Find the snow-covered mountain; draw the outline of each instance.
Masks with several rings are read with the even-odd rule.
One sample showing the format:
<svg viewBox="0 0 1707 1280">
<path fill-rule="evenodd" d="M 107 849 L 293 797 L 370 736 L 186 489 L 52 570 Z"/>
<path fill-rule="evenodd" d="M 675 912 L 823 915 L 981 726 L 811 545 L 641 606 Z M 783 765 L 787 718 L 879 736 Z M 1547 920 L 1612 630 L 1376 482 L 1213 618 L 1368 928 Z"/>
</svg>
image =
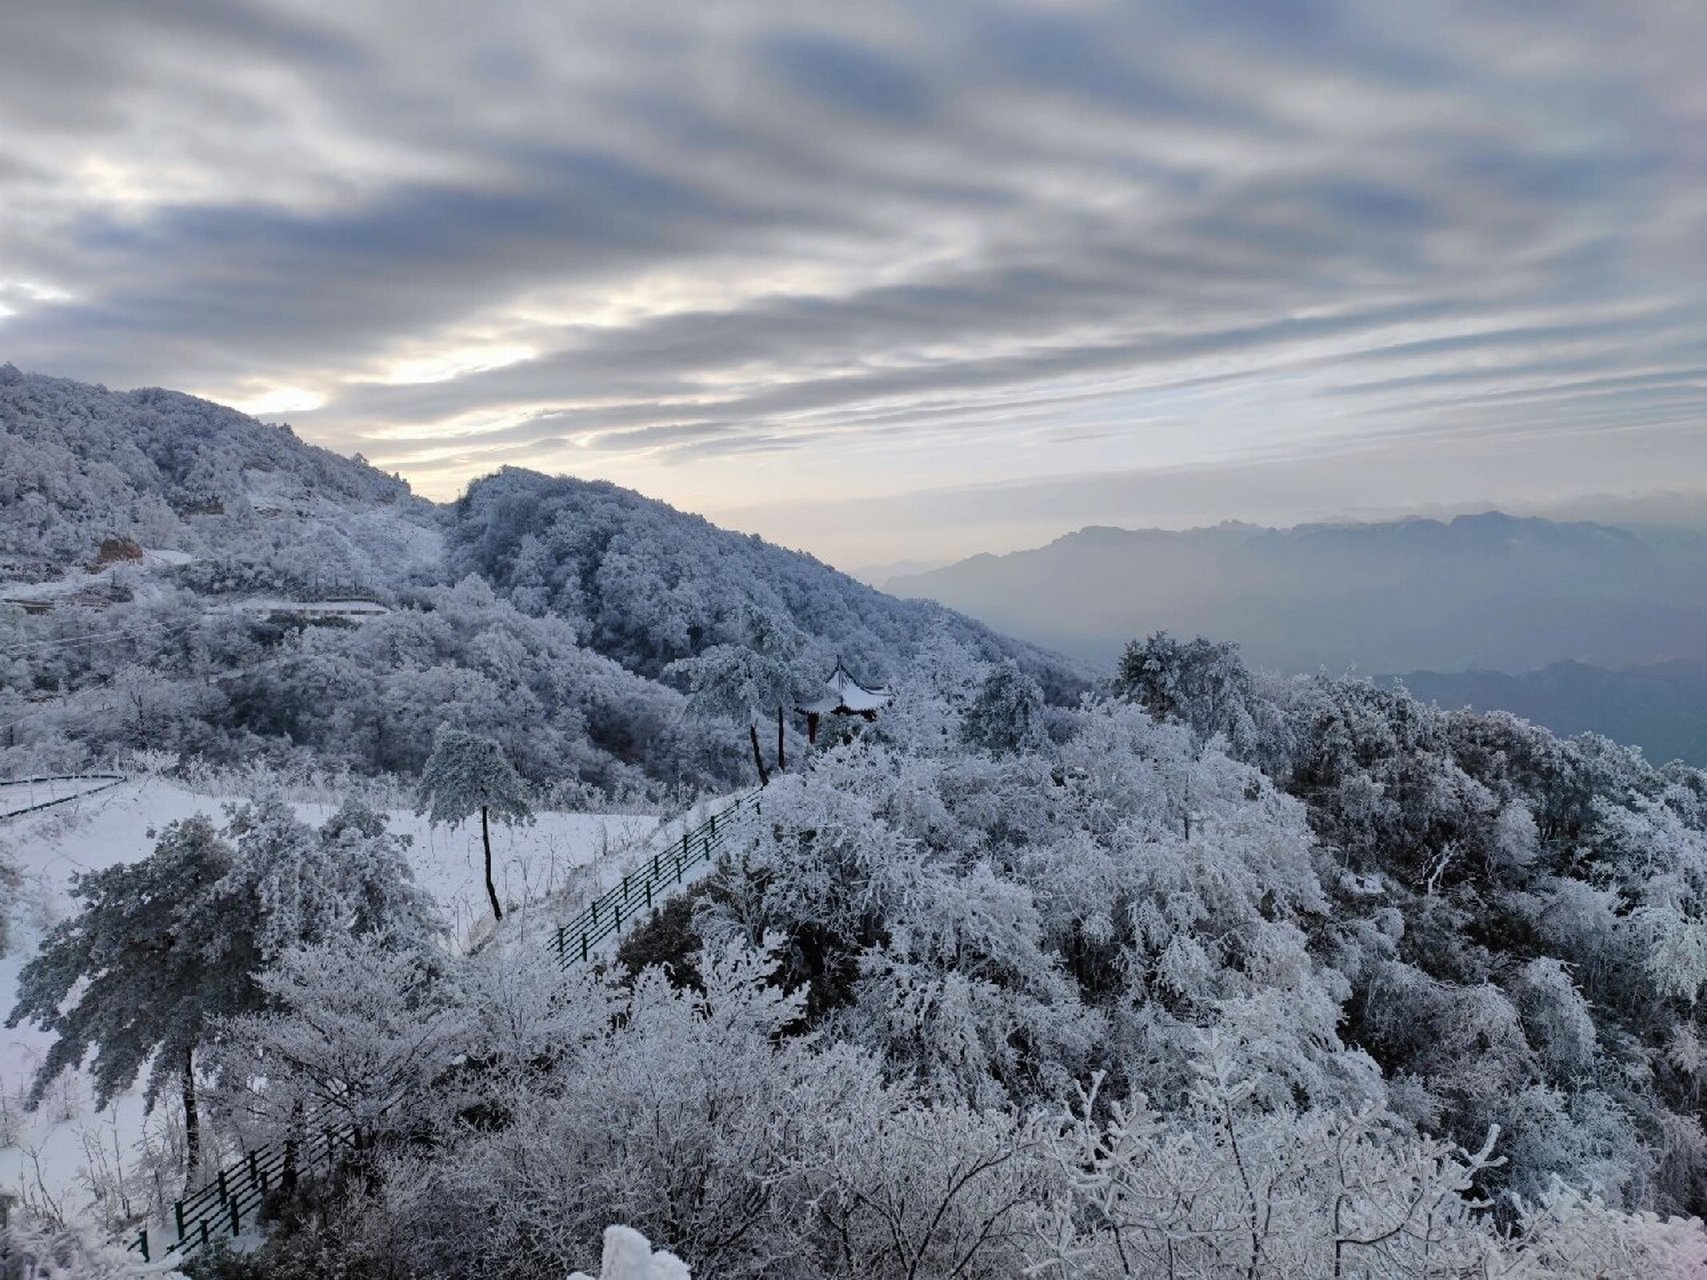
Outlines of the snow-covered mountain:
<svg viewBox="0 0 1707 1280">
<path fill-rule="evenodd" d="M 436 723 L 449 719 L 499 738 L 532 778 L 623 791 L 662 783 L 717 784 L 735 776 L 739 744 L 680 727 L 681 693 L 658 680 L 669 663 L 722 643 L 745 643 L 755 625 L 788 635 L 803 675 L 843 657 L 875 683 L 896 677 L 922 643 L 946 634 L 990 659 L 1014 658 L 1056 697 L 1070 700 L 1085 683 L 1087 670 L 932 604 L 891 599 L 807 556 L 739 535 L 612 485 L 509 470 L 476 483 L 461 501 L 444 507 L 413 496 L 403 481 L 217 404 L 158 388 L 127 392 L 20 372 L 0 366 L 0 636 L 0 749 L 43 768 L 122 746 L 231 757 L 261 750 L 369 772 L 417 770 Z"/>
<path fill-rule="evenodd" d="M 438 561 L 437 514 L 399 478 L 299 440 L 286 426 L 264 424 L 232 409 L 177 392 L 154 388 L 118 392 L 70 380 L 27 374 L 0 364 L 0 581 L 51 580 L 102 559 L 102 545 L 119 541 L 212 563 L 197 580 L 209 589 L 236 589 L 270 563 L 275 573 L 314 588 L 378 589 Z M 215 575 L 241 562 L 248 570 L 224 582 Z"/>
<path fill-rule="evenodd" d="M 936 604 L 895 599 L 799 552 L 718 528 L 706 520 L 613 485 L 510 468 L 474 483 L 455 507 L 448 529 L 450 577 L 475 574 L 490 581 L 497 593 L 527 614 L 550 614 L 574 621 L 585 643 L 642 675 L 657 676 L 668 663 L 718 643 L 745 643 L 754 612 L 800 631 L 810 663 L 829 671 L 838 656 L 874 684 L 900 677 L 905 662 L 925 638 L 942 631 L 991 659 L 1012 657 L 1050 692 L 1064 698 L 1076 693 L 1090 669 L 1004 636 Z"/>
<path fill-rule="evenodd" d="M 9 544 L 36 567 L 9 578 L 0 612 L 0 779 L 118 758 L 152 782 L 104 780 L 46 818 L 17 813 L 0 857 L 0 893 L 68 911 L 65 871 L 103 868 L 64 929 L 19 912 L 16 1011 L 64 1061 L 119 1043 L 113 1086 L 181 1071 L 156 1143 L 122 1169 L 117 1126 L 86 1150 L 92 1217 L 114 1233 L 171 1233 L 200 1080 L 216 1135 L 292 1150 L 310 1098 L 341 1108 L 362 1152 L 385 1151 L 379 1195 L 313 1174 L 241 1264 L 249 1275 L 559 1276 L 591 1264 L 603 1228 L 626 1221 L 709 1276 L 1519 1274 L 1556 1280 L 1700 1273 L 1707 1251 L 1698 1216 L 1707 1202 L 1700 1101 L 1707 919 L 1707 775 L 1587 736 L 1569 742 L 1508 715 L 1443 711 L 1363 680 L 1254 674 L 1230 645 L 1156 637 L 1126 652 L 1112 681 L 1073 701 L 1078 669 L 942 608 L 888 598 L 815 562 L 610 486 L 506 470 L 446 508 L 229 411 L 168 393 L 123 394 L 7 374 L 5 452 L 38 468 L 6 503 Z M 1328 566 L 1345 601 L 1392 579 L 1425 596 L 1434 566 L 1488 566 L 1483 594 L 1524 566 L 1546 584 L 1587 563 L 1637 578 L 1655 549 L 1612 530 L 1485 518 L 1446 525 L 1162 535 L 1088 531 L 1067 542 L 1081 559 L 1185 542 L 1172 590 L 1211 589 L 1218 562 L 1279 594 L 1289 574 Z M 777 701 L 777 667 L 838 655 L 898 691 L 870 731 L 826 735 L 769 781 L 758 822 L 721 810 L 724 857 L 684 883 L 664 870 L 690 824 L 661 824 L 633 867 L 609 856 L 626 828 L 580 818 L 747 781 L 750 713 Z M 479 904 L 485 821 L 449 838 L 406 811 L 435 729 L 446 722 L 492 739 L 534 785 L 541 821 L 502 834 L 496 879 L 518 906 L 492 931 Z M 623 883 L 608 971 L 564 970 L 563 871 L 579 885 Z M 407 891 L 400 835 L 417 836 L 408 864 L 450 912 L 451 955 Z M 668 685 L 682 658 L 692 673 L 730 674 L 731 700 Z M 149 826 L 252 793 L 221 825 Z M 317 828 L 278 797 L 281 787 L 339 808 Z M 81 979 L 146 997 L 67 1002 Z M 1143 597 L 1161 578 L 1104 585 Z"/>
<path fill-rule="evenodd" d="M 1443 521 L 1416 519 L 1382 523 L 1305 525 L 1283 531 L 1237 524 L 1180 532 L 1087 528 L 1032 551 L 973 558 L 934 572 L 891 580 L 886 588 L 902 596 L 931 598 L 1019 636 L 1094 660 L 1111 661 L 1131 637 L 1161 630 L 1236 640 L 1252 662 L 1282 671 L 1529 670 L 1567 659 L 1611 666 L 1707 656 L 1707 536 L 1683 530 L 1632 530 L 1585 522 L 1563 523 L 1491 512 Z"/>
</svg>

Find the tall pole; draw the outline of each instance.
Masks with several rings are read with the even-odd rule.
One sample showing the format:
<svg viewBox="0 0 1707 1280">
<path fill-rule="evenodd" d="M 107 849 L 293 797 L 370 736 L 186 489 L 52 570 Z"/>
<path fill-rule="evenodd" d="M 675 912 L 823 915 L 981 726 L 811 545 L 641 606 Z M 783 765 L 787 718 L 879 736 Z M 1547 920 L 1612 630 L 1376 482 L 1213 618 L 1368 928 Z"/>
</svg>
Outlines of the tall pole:
<svg viewBox="0 0 1707 1280">
<path fill-rule="evenodd" d="M 782 771 L 786 768 L 784 746 L 784 712 L 783 707 L 779 705 L 777 712 L 777 770 Z"/>
<path fill-rule="evenodd" d="M 749 728 L 752 750 L 761 786 L 768 786 L 768 775 L 762 757 L 756 727 L 751 722 Z"/>
</svg>

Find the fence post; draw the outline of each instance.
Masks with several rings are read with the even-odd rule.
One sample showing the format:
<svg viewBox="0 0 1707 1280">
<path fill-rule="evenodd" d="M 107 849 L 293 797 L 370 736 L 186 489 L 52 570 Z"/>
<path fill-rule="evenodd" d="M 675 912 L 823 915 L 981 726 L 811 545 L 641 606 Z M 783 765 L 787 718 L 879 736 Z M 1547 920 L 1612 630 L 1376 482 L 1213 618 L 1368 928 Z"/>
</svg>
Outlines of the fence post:
<svg viewBox="0 0 1707 1280">
<path fill-rule="evenodd" d="M 589 950 L 587 933 L 584 929 L 581 935 L 581 958 L 584 963 L 588 960 L 588 954 Z"/>
<path fill-rule="evenodd" d="M 229 1202 L 231 1233 L 234 1237 L 241 1234 L 240 1223 L 240 1207 L 237 1199 L 233 1197 Z"/>
<path fill-rule="evenodd" d="M 560 967 L 566 965 L 565 942 L 565 927 L 559 926 L 556 932 L 556 949 Z"/>
<path fill-rule="evenodd" d="M 251 1149 L 247 1154 L 249 1177 L 252 1186 L 259 1182 L 258 1158 L 259 1153 L 257 1149 Z"/>
<path fill-rule="evenodd" d="M 711 835 L 715 836 L 716 832 L 717 815 L 714 811 L 710 816 L 710 820 L 709 822 Z"/>
<path fill-rule="evenodd" d="M 149 1243 L 148 1229 L 144 1227 L 140 1229 L 139 1241 L 141 1254 L 145 1263 L 151 1262 Z"/>
<path fill-rule="evenodd" d="M 645 886 L 645 901 L 647 909 L 650 910 L 653 905 L 652 884 L 649 879 Z"/>
<path fill-rule="evenodd" d="M 620 902 L 614 906 L 615 921 L 614 925 L 616 933 L 620 933 L 622 916 Z"/>
<path fill-rule="evenodd" d="M 203 1248 L 208 1247 L 210 1234 L 208 1221 L 205 1216 L 198 1220 L 200 1243 Z"/>
<path fill-rule="evenodd" d="M 186 1233 L 183 1201 L 180 1199 L 175 1201 L 174 1212 L 178 1238 L 181 1242 Z"/>
<path fill-rule="evenodd" d="M 218 1171 L 217 1180 L 221 1203 L 227 1202 L 230 1198 L 226 1169 L 222 1168 Z"/>
</svg>

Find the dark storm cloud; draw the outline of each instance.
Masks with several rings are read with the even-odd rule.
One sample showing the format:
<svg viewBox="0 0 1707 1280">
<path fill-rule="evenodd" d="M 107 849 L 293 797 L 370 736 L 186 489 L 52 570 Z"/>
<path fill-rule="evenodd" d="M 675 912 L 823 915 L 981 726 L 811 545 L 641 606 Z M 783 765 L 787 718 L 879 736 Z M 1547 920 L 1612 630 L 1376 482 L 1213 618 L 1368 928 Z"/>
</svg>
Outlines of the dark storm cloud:
<svg viewBox="0 0 1707 1280">
<path fill-rule="evenodd" d="M 775 456 L 778 467 L 844 465 L 869 484 L 934 490 L 954 469 L 1221 475 L 1224 459 L 1359 457 L 1368 477 L 1431 441 L 1579 442 L 1587 431 L 1663 437 L 1704 405 L 1701 260 L 1707 256 L 1707 97 L 1697 88 L 1707 15 L 1696 5 L 1341 4 L 1328 0 L 1172 0 L 1165 4 L 686 5 L 286 3 L 142 2 L 13 6 L 0 24 L 0 358 L 117 384 L 160 383 L 238 399 L 440 487 L 504 462 L 601 468 L 631 480 L 655 465 Z"/>
</svg>

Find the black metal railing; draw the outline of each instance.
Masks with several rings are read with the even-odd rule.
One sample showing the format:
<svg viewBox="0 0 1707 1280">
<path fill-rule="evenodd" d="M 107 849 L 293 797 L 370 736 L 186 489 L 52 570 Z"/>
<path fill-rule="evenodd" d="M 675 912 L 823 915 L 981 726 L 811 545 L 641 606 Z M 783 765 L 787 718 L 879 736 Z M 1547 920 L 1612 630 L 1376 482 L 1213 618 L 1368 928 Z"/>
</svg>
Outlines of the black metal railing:
<svg viewBox="0 0 1707 1280">
<path fill-rule="evenodd" d="M 654 854 L 649 862 L 623 876 L 622 883 L 591 903 L 585 910 L 555 932 L 555 945 L 558 961 L 564 969 L 588 960 L 600 942 L 621 932 L 625 924 L 631 925 L 683 882 L 688 870 L 701 863 L 714 860 L 730 839 L 744 814 L 758 811 L 760 790 L 755 789 L 739 797 L 720 813 L 713 813 L 708 820 L 672 841 L 669 847 Z"/>
</svg>

